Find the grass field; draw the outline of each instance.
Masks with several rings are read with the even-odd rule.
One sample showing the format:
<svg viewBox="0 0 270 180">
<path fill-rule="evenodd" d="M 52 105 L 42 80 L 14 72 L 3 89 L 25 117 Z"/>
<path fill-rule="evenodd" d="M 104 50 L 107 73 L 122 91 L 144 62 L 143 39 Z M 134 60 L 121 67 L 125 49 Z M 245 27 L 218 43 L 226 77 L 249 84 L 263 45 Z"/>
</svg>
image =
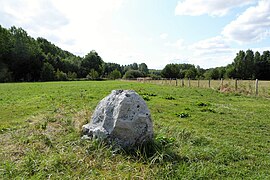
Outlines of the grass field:
<svg viewBox="0 0 270 180">
<path fill-rule="evenodd" d="M 270 179 L 270 100 L 264 97 L 245 96 L 238 93 L 221 93 L 214 89 L 179 87 L 140 83 L 115 81 L 93 82 L 82 82 L 17 83 L 0 84 L 0 179 Z M 150 155 L 144 154 L 140 151 L 129 153 L 122 151 L 116 151 L 102 142 L 81 140 L 81 126 L 89 121 L 90 117 L 99 101 L 114 89 L 133 89 L 145 98 L 152 115 L 154 125 L 155 141 L 160 147 Z"/>
</svg>

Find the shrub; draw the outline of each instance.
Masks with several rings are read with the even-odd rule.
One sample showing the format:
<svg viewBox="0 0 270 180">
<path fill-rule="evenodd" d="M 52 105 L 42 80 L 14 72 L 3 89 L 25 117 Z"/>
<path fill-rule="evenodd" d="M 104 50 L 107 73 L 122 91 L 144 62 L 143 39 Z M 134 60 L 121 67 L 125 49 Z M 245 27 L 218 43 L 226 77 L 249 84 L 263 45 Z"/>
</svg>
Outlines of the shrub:
<svg viewBox="0 0 270 180">
<path fill-rule="evenodd" d="M 117 79 L 121 78 L 121 76 L 122 76 L 120 71 L 116 69 L 109 74 L 109 78 L 114 80 Z"/>
<path fill-rule="evenodd" d="M 67 76 L 69 80 L 75 80 L 77 78 L 77 74 L 74 72 L 68 72 Z"/>
<path fill-rule="evenodd" d="M 137 70 L 128 70 L 123 77 L 125 79 L 135 79 L 133 78 L 143 77 L 144 75 L 141 71 Z"/>
<path fill-rule="evenodd" d="M 88 80 L 95 80 L 99 78 L 99 73 L 93 69 L 91 69 L 89 73 L 86 77 Z"/>
<path fill-rule="evenodd" d="M 64 81 L 68 80 L 67 75 L 67 74 L 63 72 L 58 69 L 57 70 L 57 71 L 55 75 L 56 76 L 56 80 L 60 81 Z"/>
</svg>

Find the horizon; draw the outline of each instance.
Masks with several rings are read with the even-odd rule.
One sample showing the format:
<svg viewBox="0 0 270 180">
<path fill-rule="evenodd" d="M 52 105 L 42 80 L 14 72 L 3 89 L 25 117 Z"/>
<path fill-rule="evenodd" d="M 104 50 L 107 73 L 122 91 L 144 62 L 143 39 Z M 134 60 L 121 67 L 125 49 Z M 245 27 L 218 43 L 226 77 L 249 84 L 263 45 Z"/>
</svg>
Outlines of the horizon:
<svg viewBox="0 0 270 180">
<path fill-rule="evenodd" d="M 202 0 L 174 0 L 169 2 L 149 0 L 145 2 L 141 0 L 108 0 L 92 1 L 80 0 L 75 2 L 59 0 L 42 0 L 38 1 L 30 0 L 16 0 L 12 1 L 0 1 L 0 22 L 3 27 L 8 28 L 12 26 L 20 27 L 27 31 L 29 35 L 35 38 L 40 37 L 44 38 L 63 49 L 68 51 L 78 56 L 84 56 L 92 50 L 94 50 L 101 56 L 104 61 L 126 65 L 134 63 L 146 63 L 149 69 L 157 69 L 161 70 L 166 64 L 175 63 L 180 64 L 185 63 L 197 65 L 204 69 L 225 66 L 231 63 L 239 50 L 245 51 L 249 49 L 261 52 L 270 49 L 270 24 L 269 20 L 270 16 L 270 1 L 264 0 L 248 0 L 244 2 L 237 0 L 232 2 L 223 0 L 216 2 L 210 2 L 206 3 Z"/>
</svg>

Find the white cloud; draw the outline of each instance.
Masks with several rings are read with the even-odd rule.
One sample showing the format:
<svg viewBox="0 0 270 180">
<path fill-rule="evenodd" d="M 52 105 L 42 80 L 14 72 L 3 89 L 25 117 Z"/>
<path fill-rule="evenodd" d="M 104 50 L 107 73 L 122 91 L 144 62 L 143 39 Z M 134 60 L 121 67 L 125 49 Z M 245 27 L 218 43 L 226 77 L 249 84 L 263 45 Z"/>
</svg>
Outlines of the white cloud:
<svg viewBox="0 0 270 180">
<path fill-rule="evenodd" d="M 260 0 L 257 6 L 251 7 L 241 14 L 237 19 L 233 21 L 225 27 L 222 33 L 222 34 L 230 39 L 240 42 L 248 42 L 259 41 L 269 36 L 270 36 L 270 1 L 268 0 Z"/>
<path fill-rule="evenodd" d="M 0 3 L 1 9 L 0 7 L 0 12 L 8 17 L 10 22 L 8 23 L 11 25 L 23 26 L 25 28 L 31 27 L 31 29 L 35 29 L 37 31 L 41 27 L 48 29 L 54 29 L 60 26 L 63 26 L 68 24 L 68 20 L 60 11 L 56 9 L 50 1 L 42 0 L 37 1 L 35 0 L 18 0 L 16 1 L 1 1 Z"/>
<path fill-rule="evenodd" d="M 54 6 L 70 20 L 68 26 L 56 32 L 57 36 L 61 37 L 61 41 L 59 45 L 64 48 L 72 52 L 79 52 L 80 55 L 84 55 L 90 51 L 90 50 L 94 49 L 101 54 L 110 51 L 111 47 L 116 47 L 124 45 L 128 48 L 126 43 L 130 42 L 129 41 L 125 34 L 118 33 L 112 26 L 112 22 L 111 22 L 113 13 L 121 7 L 123 0 L 98 0 L 100 1 L 92 0 L 79 0 L 75 1 L 57 0 L 52 0 Z M 69 37 L 74 37 L 76 40 L 74 46 L 69 46 L 63 42 Z M 121 41 L 123 43 L 120 45 Z"/>
<path fill-rule="evenodd" d="M 227 40 L 220 36 L 216 36 L 211 38 L 199 41 L 195 43 L 189 47 L 190 49 L 196 52 L 196 54 L 202 55 L 203 54 L 216 54 L 230 53 L 231 51 L 231 49 Z"/>
<path fill-rule="evenodd" d="M 218 36 L 199 41 L 189 46 L 189 51 L 191 51 L 192 56 L 190 57 L 190 61 L 194 63 L 199 65 L 200 64 L 203 68 L 207 68 L 221 66 L 225 66 L 230 63 L 231 63 L 234 57 L 237 50 L 230 47 L 229 42 L 221 36 Z"/>
<path fill-rule="evenodd" d="M 163 39 L 167 39 L 168 35 L 167 33 L 162 33 L 161 35 L 160 33 L 160 38 Z"/>
<path fill-rule="evenodd" d="M 270 46 L 266 47 L 254 47 L 249 49 L 252 49 L 254 53 L 257 51 L 262 54 L 264 51 L 269 51 L 270 50 Z"/>
<path fill-rule="evenodd" d="M 32 37 L 43 37 L 54 43 L 64 49 L 79 55 L 84 55 L 93 49 L 104 52 L 114 47 L 118 47 L 120 43 L 124 44 L 128 42 L 125 38 L 126 36 L 113 30 L 111 21 L 113 13 L 123 6 L 123 0 L 79 0 L 75 1 L 57 0 L 14 0 L 4 1 L 0 0 L 0 22 L 4 22 L 3 26 L 7 27 L 14 26 L 21 27 L 27 31 Z"/>
<path fill-rule="evenodd" d="M 200 65 L 200 67 L 205 69 L 219 67 L 223 66 L 227 66 L 229 64 L 233 62 L 233 60 L 235 57 L 236 51 L 235 53 L 219 55 L 214 55 L 216 54 L 209 56 L 201 56 L 195 55 L 190 57 L 190 62 L 192 62 L 192 64 L 199 65 Z"/>
<path fill-rule="evenodd" d="M 220 36 L 205 39 L 194 43 L 190 45 L 186 45 L 182 39 L 180 39 L 173 43 L 167 43 L 166 46 L 175 48 L 170 48 L 168 52 L 162 54 L 163 60 L 163 67 L 169 63 L 187 63 L 196 65 L 200 65 L 203 68 L 210 68 L 214 67 L 225 66 L 232 62 L 234 58 L 236 53 L 238 50 L 230 47 L 230 41 L 226 40 L 224 37 Z"/>
<path fill-rule="evenodd" d="M 184 41 L 183 39 L 179 39 L 174 42 L 169 42 L 165 43 L 165 46 L 170 47 L 176 48 L 179 49 L 184 49 L 185 48 Z"/>
<path fill-rule="evenodd" d="M 197 16 L 201 15 L 206 14 L 213 16 L 223 16 L 227 14 L 230 10 L 236 7 L 239 7 L 254 3 L 256 0 L 207 0 L 181 0 L 183 1 L 179 1 L 175 9 L 175 14 L 178 15 L 184 15 Z"/>
</svg>

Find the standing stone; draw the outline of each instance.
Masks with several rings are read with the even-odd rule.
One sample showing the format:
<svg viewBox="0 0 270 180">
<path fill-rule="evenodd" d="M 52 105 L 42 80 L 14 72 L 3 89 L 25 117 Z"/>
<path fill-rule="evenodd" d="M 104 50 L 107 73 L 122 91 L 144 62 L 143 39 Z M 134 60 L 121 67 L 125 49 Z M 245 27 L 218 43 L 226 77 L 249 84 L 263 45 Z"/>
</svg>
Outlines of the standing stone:
<svg viewBox="0 0 270 180">
<path fill-rule="evenodd" d="M 153 127 L 150 112 L 145 102 L 135 91 L 131 90 L 113 90 L 110 95 L 101 100 L 95 110 L 90 123 L 83 126 L 83 132 L 87 137 L 103 139 L 109 140 L 109 142 L 113 142 L 119 145 L 124 148 L 131 148 L 142 144 L 147 141 L 152 140 L 153 136 Z"/>
</svg>

